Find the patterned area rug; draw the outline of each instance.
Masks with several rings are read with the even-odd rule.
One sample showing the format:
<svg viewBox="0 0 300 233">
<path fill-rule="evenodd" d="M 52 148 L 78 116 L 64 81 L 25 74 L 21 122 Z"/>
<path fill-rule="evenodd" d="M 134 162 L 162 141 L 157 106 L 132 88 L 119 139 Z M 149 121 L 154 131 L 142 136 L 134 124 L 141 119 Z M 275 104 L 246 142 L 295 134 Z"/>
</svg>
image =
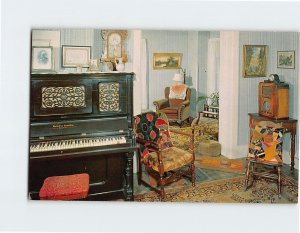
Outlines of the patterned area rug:
<svg viewBox="0 0 300 233">
<path fill-rule="evenodd" d="M 207 156 L 200 156 L 196 158 L 195 165 L 197 167 L 205 169 L 210 169 L 227 172 L 231 172 L 240 174 L 244 174 L 245 172 L 245 164 L 244 160 L 234 160 L 226 159 L 222 157 L 218 158 L 210 158 Z"/>
<path fill-rule="evenodd" d="M 281 198 L 278 197 L 277 192 L 277 187 L 276 183 L 262 179 L 256 180 L 251 187 L 244 191 L 244 176 L 216 181 L 197 184 L 195 187 L 187 186 L 183 188 L 170 189 L 166 191 L 167 196 L 165 200 L 167 202 L 198 202 L 221 203 L 298 203 L 298 186 L 296 182 L 286 176 L 283 176 L 282 183 L 282 191 Z M 152 192 L 146 192 L 148 193 L 136 195 L 134 198 L 135 201 L 146 202 L 154 202 L 159 201 L 158 193 Z"/>
</svg>

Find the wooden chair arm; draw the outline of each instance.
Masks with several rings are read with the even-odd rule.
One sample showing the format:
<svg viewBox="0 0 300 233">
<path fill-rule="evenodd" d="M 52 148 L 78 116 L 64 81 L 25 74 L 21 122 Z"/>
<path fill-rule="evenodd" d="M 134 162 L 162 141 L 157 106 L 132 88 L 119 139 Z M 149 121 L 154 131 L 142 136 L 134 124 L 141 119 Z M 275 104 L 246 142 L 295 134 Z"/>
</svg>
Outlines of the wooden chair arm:
<svg viewBox="0 0 300 233">
<path fill-rule="evenodd" d="M 192 137 L 194 136 L 194 134 L 186 133 L 174 130 L 170 129 L 169 130 L 170 132 L 183 135 L 185 136 Z"/>
<path fill-rule="evenodd" d="M 192 130 L 193 133 L 192 134 L 188 133 L 181 132 L 170 129 L 169 130 L 170 132 L 186 136 L 190 138 L 190 144 L 189 148 L 193 151 L 191 152 L 194 153 L 194 130 Z"/>
<path fill-rule="evenodd" d="M 190 103 L 190 101 L 188 100 L 186 100 L 182 102 L 179 107 L 181 108 L 182 107 L 188 106 Z"/>
</svg>

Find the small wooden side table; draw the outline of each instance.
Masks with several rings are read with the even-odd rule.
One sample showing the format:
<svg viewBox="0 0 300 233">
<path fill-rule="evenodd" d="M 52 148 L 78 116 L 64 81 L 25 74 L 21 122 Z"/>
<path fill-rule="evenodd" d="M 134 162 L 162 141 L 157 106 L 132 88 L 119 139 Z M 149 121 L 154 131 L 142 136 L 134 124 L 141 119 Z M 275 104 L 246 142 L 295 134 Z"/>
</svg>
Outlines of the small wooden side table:
<svg viewBox="0 0 300 233">
<path fill-rule="evenodd" d="M 261 116 L 257 113 L 249 113 L 249 125 L 257 124 L 262 121 L 270 121 L 276 123 L 282 123 L 282 125 L 285 129 L 286 134 L 287 133 L 290 133 L 291 141 L 291 171 L 294 172 L 294 168 L 295 148 L 295 142 L 296 130 L 297 120 L 295 119 L 290 118 L 284 119 L 274 119 L 262 116 Z"/>
</svg>

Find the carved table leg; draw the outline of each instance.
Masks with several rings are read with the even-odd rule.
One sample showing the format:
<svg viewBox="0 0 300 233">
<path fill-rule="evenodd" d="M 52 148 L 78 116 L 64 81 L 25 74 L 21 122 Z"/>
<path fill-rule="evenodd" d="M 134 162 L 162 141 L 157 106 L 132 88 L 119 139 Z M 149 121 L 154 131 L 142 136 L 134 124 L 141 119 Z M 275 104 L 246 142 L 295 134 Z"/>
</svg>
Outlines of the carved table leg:
<svg viewBox="0 0 300 233">
<path fill-rule="evenodd" d="M 132 201 L 133 199 L 133 152 L 128 152 L 130 153 L 126 153 L 126 159 L 125 176 L 125 185 L 124 189 L 125 199 L 127 201 Z"/>
<path fill-rule="evenodd" d="M 291 131 L 291 170 L 293 174 L 294 170 L 294 166 L 295 162 L 294 164 L 295 152 L 295 132 Z"/>
</svg>

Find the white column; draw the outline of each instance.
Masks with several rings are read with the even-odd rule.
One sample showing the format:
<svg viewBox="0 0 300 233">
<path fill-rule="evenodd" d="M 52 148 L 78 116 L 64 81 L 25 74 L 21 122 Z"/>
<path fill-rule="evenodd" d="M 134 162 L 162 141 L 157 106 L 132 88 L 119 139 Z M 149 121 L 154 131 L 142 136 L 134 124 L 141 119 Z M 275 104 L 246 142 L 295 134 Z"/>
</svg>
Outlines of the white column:
<svg viewBox="0 0 300 233">
<path fill-rule="evenodd" d="M 141 30 L 133 30 L 133 56 L 132 54 L 133 62 L 133 71 L 135 74 L 135 78 L 133 84 L 133 115 L 136 115 L 141 113 L 142 105 L 142 97 L 141 99 L 142 93 L 142 84 L 141 77 L 142 79 L 141 70 Z"/>
<path fill-rule="evenodd" d="M 213 93 L 219 91 L 219 80 L 220 62 L 219 64 L 220 58 L 220 39 L 218 38 L 213 38 L 208 40 L 208 49 L 207 76 L 207 95 L 209 96 Z"/>
<path fill-rule="evenodd" d="M 199 44 L 198 41 L 198 32 L 196 31 L 189 31 L 188 34 L 188 58 L 186 84 L 187 85 L 191 88 L 192 92 L 191 93 L 190 116 L 195 117 L 197 116 L 197 105 L 196 101 L 197 97 L 198 79 L 198 72 L 199 74 L 198 67 L 199 60 L 198 51 Z"/>
<path fill-rule="evenodd" d="M 141 57 L 140 61 L 141 65 L 140 64 L 141 70 L 141 79 L 142 97 L 141 95 L 142 101 L 141 100 L 142 107 L 142 111 L 144 111 L 148 109 L 149 107 L 149 93 L 148 80 L 149 76 L 148 69 L 148 56 L 147 45 L 147 41 L 146 39 L 142 39 L 141 42 Z"/>
<path fill-rule="evenodd" d="M 141 30 L 133 30 L 133 56 L 132 54 L 133 59 L 132 64 L 133 62 L 132 69 L 134 70 L 132 70 L 135 74 L 135 78 L 133 84 L 133 114 L 134 116 L 141 113 L 142 107 L 142 97 L 141 99 L 142 93 L 142 84 L 141 77 L 142 79 L 141 70 Z M 133 172 L 136 173 L 137 171 L 137 155 L 135 152 L 133 160 Z"/>
<path fill-rule="evenodd" d="M 220 99 L 220 103 L 219 136 L 219 141 L 221 144 L 222 151 L 221 154 L 231 159 L 239 157 L 244 157 L 247 151 L 240 152 L 237 144 L 238 140 L 238 105 L 239 83 L 239 37 L 239 32 L 229 31 L 227 32 L 225 31 L 220 33 L 220 94 L 219 92 Z"/>
</svg>

